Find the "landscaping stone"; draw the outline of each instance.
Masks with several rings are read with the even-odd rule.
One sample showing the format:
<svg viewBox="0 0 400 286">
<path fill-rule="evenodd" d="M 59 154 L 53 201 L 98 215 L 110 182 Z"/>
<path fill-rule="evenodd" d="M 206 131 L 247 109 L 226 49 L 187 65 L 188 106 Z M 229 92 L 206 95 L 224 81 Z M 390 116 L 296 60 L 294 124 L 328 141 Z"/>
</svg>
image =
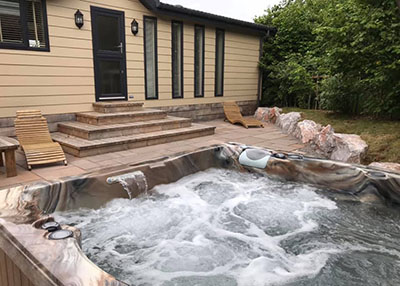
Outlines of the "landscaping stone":
<svg viewBox="0 0 400 286">
<path fill-rule="evenodd" d="M 374 162 L 370 164 L 369 167 L 372 167 L 382 169 L 389 171 L 400 173 L 400 164 L 396 163 L 384 162 Z"/>
<path fill-rule="evenodd" d="M 298 123 L 294 135 L 296 138 L 300 139 L 302 143 L 312 143 L 323 127 L 319 124 L 318 124 L 311 120 L 305 120 L 303 121 Z"/>
<path fill-rule="evenodd" d="M 332 125 L 328 125 L 324 127 L 323 128 L 315 138 L 315 141 L 313 142 L 315 146 L 313 147 L 316 149 L 317 153 L 321 154 L 328 158 L 330 158 L 330 157 L 332 153 L 335 148 L 336 144 L 334 136 L 334 129 L 330 126 Z"/>
<path fill-rule="evenodd" d="M 276 124 L 281 128 L 283 132 L 294 135 L 297 125 L 301 118 L 301 114 L 298 112 L 292 112 L 285 114 L 281 114 L 277 119 Z"/>
<path fill-rule="evenodd" d="M 282 129 L 282 131 L 295 137 L 301 140 L 302 144 L 306 144 L 306 149 L 326 158 L 351 163 L 360 163 L 365 156 L 368 149 L 368 146 L 364 140 L 362 140 L 360 136 L 352 134 L 336 134 L 330 124 L 324 127 L 311 120 L 304 120 L 300 122 L 301 118 L 301 113 L 297 112 L 292 112 L 285 114 L 280 114 L 281 109 L 276 107 L 272 108 L 258 108 L 254 116 L 259 120 L 275 124 Z"/>
<path fill-rule="evenodd" d="M 271 108 L 262 107 L 258 108 L 255 114 L 256 119 L 266 122 L 269 122 L 275 124 L 277 120 L 280 115 L 280 111 L 281 112 L 283 111 L 277 107 Z"/>
<path fill-rule="evenodd" d="M 330 157 L 331 159 L 351 163 L 361 163 L 361 161 L 365 156 L 368 150 L 368 146 L 365 142 L 359 135 L 351 134 L 344 134 L 334 133 L 334 137 L 336 145 Z"/>
</svg>

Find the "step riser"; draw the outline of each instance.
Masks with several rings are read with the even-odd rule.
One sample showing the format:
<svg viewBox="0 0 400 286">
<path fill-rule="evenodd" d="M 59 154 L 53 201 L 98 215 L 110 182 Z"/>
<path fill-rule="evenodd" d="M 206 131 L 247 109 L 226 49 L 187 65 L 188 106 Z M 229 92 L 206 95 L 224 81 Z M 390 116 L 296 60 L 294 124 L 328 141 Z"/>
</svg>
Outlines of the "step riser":
<svg viewBox="0 0 400 286">
<path fill-rule="evenodd" d="M 96 118 L 90 117 L 84 116 L 86 115 L 77 114 L 77 121 L 80 122 L 95 125 L 96 125 L 119 124 L 137 122 L 150 120 L 154 120 L 166 118 L 167 114 L 165 113 L 158 113 L 154 114 L 150 114 L 130 115 L 122 115 L 110 117 L 100 117 Z"/>
<path fill-rule="evenodd" d="M 63 145 L 60 141 L 60 143 L 65 152 L 69 154 L 73 155 L 77 157 L 84 157 L 98 155 L 108 153 L 121 151 L 155 145 L 161 144 L 194 138 L 199 137 L 206 136 L 215 134 L 213 128 L 198 131 L 184 134 L 172 135 L 160 138 L 153 138 L 137 141 L 131 143 L 115 144 L 107 146 L 98 147 L 94 147 L 90 149 L 79 150 L 71 147 Z"/>
<path fill-rule="evenodd" d="M 123 128 L 116 130 L 92 131 L 88 131 L 82 130 L 68 126 L 59 125 L 58 130 L 63 133 L 85 139 L 90 140 L 94 140 L 103 139 L 122 136 L 126 136 L 145 133 L 182 128 L 188 127 L 192 126 L 190 121 L 182 121 L 180 122 L 170 122 L 153 124 L 148 126 L 143 126 L 135 128 L 129 127 Z"/>
<path fill-rule="evenodd" d="M 111 113 L 126 112 L 139 111 L 144 109 L 140 106 L 124 107 L 109 107 L 93 106 L 94 110 L 95 111 L 101 113 Z"/>
<path fill-rule="evenodd" d="M 143 109 L 143 103 L 136 102 L 122 101 L 112 101 L 110 102 L 99 102 L 93 103 L 93 107 L 96 112 L 103 113 L 108 113 L 125 112 L 138 111 Z"/>
</svg>

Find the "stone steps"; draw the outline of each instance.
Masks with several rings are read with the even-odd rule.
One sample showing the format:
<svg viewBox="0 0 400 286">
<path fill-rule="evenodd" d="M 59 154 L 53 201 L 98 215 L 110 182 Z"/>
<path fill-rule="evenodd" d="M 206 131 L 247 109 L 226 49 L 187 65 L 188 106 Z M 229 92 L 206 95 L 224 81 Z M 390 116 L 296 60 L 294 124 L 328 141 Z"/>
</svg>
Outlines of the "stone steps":
<svg viewBox="0 0 400 286">
<path fill-rule="evenodd" d="M 92 125 L 101 125 L 114 124 L 129 123 L 141 121 L 147 121 L 151 120 L 162 119 L 166 117 L 167 115 L 166 111 L 146 109 L 135 111 L 121 112 L 111 113 L 89 112 L 77 113 L 76 118 L 78 122 L 85 123 Z"/>
<path fill-rule="evenodd" d="M 204 126 L 197 124 L 192 124 L 192 126 L 188 127 L 169 130 L 158 131 L 131 135 L 127 136 L 121 136 L 103 139 L 93 140 L 88 140 L 58 132 L 52 134 L 53 140 L 60 143 L 64 150 L 68 153 L 78 157 L 84 157 L 125 150 L 166 143 L 214 134 L 215 127 Z"/>
<path fill-rule="evenodd" d="M 58 125 L 58 131 L 70 135 L 89 140 L 96 140 L 114 137 L 125 136 L 144 133 L 190 127 L 191 125 L 191 120 L 186 118 L 181 118 L 168 116 L 167 118 L 153 120 L 132 122 L 132 123 L 113 124 L 105 125 L 93 125 L 76 121 L 60 123 Z"/>
<path fill-rule="evenodd" d="M 93 107 L 95 112 L 104 113 L 111 113 L 124 112 L 137 111 L 142 109 L 143 107 L 143 103 L 136 102 L 120 101 L 113 101 L 109 102 L 99 102 L 93 103 Z"/>
<path fill-rule="evenodd" d="M 60 143 L 65 152 L 78 157 L 84 157 L 120 151 L 182 140 L 214 134 L 215 127 L 204 126 L 190 123 L 192 119 L 167 116 L 167 111 L 158 110 L 144 109 L 142 103 L 130 102 L 100 102 L 92 104 L 95 111 L 89 112 L 76 113 L 76 117 L 77 121 L 58 123 L 58 132 L 52 134 L 53 140 Z"/>
</svg>

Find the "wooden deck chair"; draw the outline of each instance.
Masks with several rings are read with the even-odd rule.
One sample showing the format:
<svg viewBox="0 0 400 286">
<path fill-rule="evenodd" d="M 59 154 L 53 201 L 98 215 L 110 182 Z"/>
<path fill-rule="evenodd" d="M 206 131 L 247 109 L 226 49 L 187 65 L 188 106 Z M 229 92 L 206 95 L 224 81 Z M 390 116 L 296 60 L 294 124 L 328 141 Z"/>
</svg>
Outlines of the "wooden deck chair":
<svg viewBox="0 0 400 286">
<path fill-rule="evenodd" d="M 242 125 L 246 128 L 253 127 L 264 127 L 262 122 L 254 118 L 244 118 L 241 113 L 239 106 L 234 102 L 224 102 L 223 105 L 225 116 L 228 121 L 233 124 L 239 123 Z"/>
<path fill-rule="evenodd" d="M 27 110 L 25 111 L 17 111 L 17 117 L 15 121 L 15 126 L 17 138 L 25 154 L 29 171 L 31 170 L 33 165 L 45 164 L 63 161 L 66 166 L 68 164 L 64 153 L 59 143 L 53 142 L 48 127 L 46 118 L 43 117 L 40 111 L 36 110 Z"/>
</svg>

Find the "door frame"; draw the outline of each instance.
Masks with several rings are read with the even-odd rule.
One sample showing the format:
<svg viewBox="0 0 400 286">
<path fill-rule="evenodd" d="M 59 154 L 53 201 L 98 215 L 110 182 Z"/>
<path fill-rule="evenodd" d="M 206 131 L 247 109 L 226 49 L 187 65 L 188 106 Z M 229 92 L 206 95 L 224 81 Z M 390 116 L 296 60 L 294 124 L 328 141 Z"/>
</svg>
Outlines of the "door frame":
<svg viewBox="0 0 400 286">
<path fill-rule="evenodd" d="M 128 100 L 127 83 L 126 52 L 126 47 L 125 24 L 125 15 L 124 11 L 115 10 L 111 9 L 103 8 L 95 6 L 90 6 L 91 18 L 92 40 L 93 59 L 94 69 L 95 93 L 95 98 L 96 102 L 101 101 L 113 101 L 117 100 L 126 101 Z M 98 53 L 97 45 L 98 39 L 98 32 L 97 28 L 95 24 L 95 14 L 100 15 L 114 16 L 118 17 L 119 21 L 121 39 L 123 51 L 122 55 L 119 57 L 115 53 L 103 51 L 100 56 Z M 101 95 L 100 85 L 101 81 L 99 77 L 100 77 L 100 73 L 98 61 L 100 59 L 120 59 L 121 65 L 121 98 L 114 98 L 100 99 Z"/>
</svg>

